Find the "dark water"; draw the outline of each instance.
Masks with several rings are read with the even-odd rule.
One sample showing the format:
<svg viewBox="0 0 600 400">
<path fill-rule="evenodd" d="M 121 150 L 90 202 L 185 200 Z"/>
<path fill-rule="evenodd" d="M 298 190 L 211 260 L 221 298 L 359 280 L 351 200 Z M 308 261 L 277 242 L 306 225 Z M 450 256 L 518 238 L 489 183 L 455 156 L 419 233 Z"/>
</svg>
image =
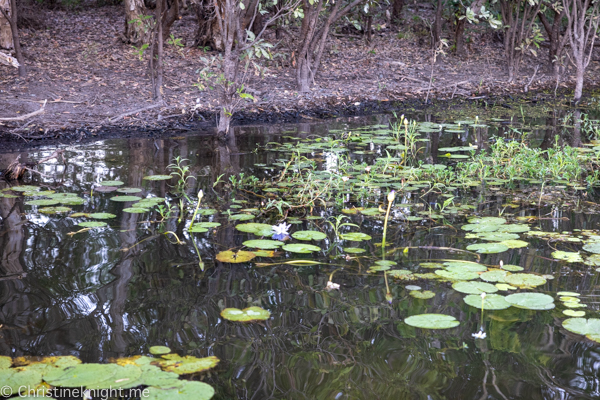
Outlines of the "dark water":
<svg viewBox="0 0 600 400">
<path fill-rule="evenodd" d="M 345 128 L 387 122 L 385 115 L 320 124 L 237 128 L 237 136 L 224 145 L 207 136 L 99 141 L 93 144 L 65 146 L 66 164 L 52 161 L 39 170 L 47 177 L 33 177 L 33 184 L 60 191 L 79 193 L 87 202 L 73 211 L 117 213 L 107 228 L 66 235 L 79 229 L 74 218 L 40 214 L 20 198 L 0 198 L 0 354 L 14 357 L 24 355 L 74 355 L 88 362 L 104 362 L 117 357 L 147 353 L 149 345 L 166 345 L 179 354 L 201 356 L 216 355 L 221 361 L 215 371 L 197 378 L 214 385 L 218 399 L 600 399 L 600 345 L 562 329 L 561 321 L 566 318 L 559 310 L 535 311 L 513 308 L 487 312 L 481 322 L 480 311 L 463 303 L 463 296 L 448 285 L 423 281 L 411 282 L 437 294 L 432 300 L 410 298 L 404 283 L 391 282 L 392 304 L 386 302 L 383 275 L 363 273 L 373 260 L 350 261 L 329 248 L 334 232 L 323 220 L 305 220 L 293 229 L 314 229 L 329 233 L 320 253 L 283 258 L 322 260 L 322 265 L 301 266 L 283 265 L 258 266 L 255 261 L 267 263 L 274 260 L 264 258 L 241 264 L 225 264 L 215 260 L 216 252 L 239 248 L 251 235 L 238 232 L 223 214 L 210 219 L 223 225 L 207 233 L 188 235 L 176 214 L 161 229 L 177 233 L 187 244 L 177 245 L 171 237 L 160 234 L 155 215 L 123 213 L 123 204 L 107 200 L 115 194 L 89 193 L 94 182 L 120 179 L 127 186 L 144 188 L 144 193 L 171 199 L 172 191 L 167 183 L 143 181 L 144 175 L 163 174 L 176 155 L 189 159 L 193 176 L 188 192 L 192 197 L 202 187 L 208 199 L 226 210 L 232 199 L 251 199 L 246 192 L 211 188 L 219 176 L 242 172 L 263 177 L 272 173 L 254 165 L 274 163 L 282 154 L 259 150 L 265 143 L 289 140 L 283 136 L 307 137 Z M 529 247 L 481 257 L 485 265 L 516 264 L 533 273 L 554 275 L 539 291 L 573 290 L 581 293 L 588 317 L 598 317 L 599 275 L 589 266 L 552 261 L 553 245 L 542 239 L 527 239 Z M 423 224 L 416 225 L 392 224 L 387 239 L 395 247 L 419 246 L 465 248 L 468 243 L 460 229 Z M 542 230 L 556 232 L 598 228 L 598 216 L 564 209 L 547 210 L 555 219 L 537 221 Z M 422 248 L 389 256 L 400 268 L 414 270 L 422 261 L 474 258 L 470 255 Z M 403 324 L 404 317 L 422 313 L 441 313 L 455 316 L 462 323 L 455 329 L 426 331 Z M 238 324 L 222 320 L 220 313 L 224 307 L 244 308 L 255 304 L 271 311 L 272 317 L 266 323 Z M 511 195 L 490 192 L 472 197 L 479 214 L 496 216 Z M 530 138 L 540 145 L 554 142 L 557 127 L 543 121 L 543 129 L 533 129 Z M 382 222 L 354 215 L 351 220 L 377 240 L 381 239 Z M 431 135 L 428 146 L 462 145 L 473 138 Z M 331 292 L 323 290 L 335 266 L 345 267 L 334 275 L 342 290 Z M 42 149 L 23 154 L 35 160 L 50 155 L 55 149 Z M 472 335 L 484 324 L 487 339 L 474 341 Z M 560 139 L 569 144 L 582 139 L 570 132 Z M 340 214 L 324 208 L 314 212 L 324 217 Z M 3 168 L 16 154 L 0 155 Z M 460 227 L 465 217 L 455 217 L 448 222 Z M 495 133 L 487 130 L 476 132 L 483 139 Z M 520 209 L 516 215 L 532 215 L 532 210 Z M 370 242 L 367 255 L 379 251 Z M 506 123 L 499 130 L 510 137 Z M 202 271 L 198 254 L 206 267 Z M 415 202 L 414 196 L 401 201 Z"/>
</svg>

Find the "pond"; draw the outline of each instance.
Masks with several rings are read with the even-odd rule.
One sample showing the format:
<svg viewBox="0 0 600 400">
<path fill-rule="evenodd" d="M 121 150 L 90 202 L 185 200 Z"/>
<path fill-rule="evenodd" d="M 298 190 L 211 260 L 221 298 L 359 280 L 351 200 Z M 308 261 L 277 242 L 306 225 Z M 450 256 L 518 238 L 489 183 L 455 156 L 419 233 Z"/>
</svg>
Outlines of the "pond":
<svg viewBox="0 0 600 400">
<path fill-rule="evenodd" d="M 175 137 L 109 140 L 62 146 L 64 159 L 48 159 L 22 181 L 0 183 L 0 355 L 12 357 L 13 367 L 32 363 L 21 356 L 74 356 L 86 363 L 109 363 L 126 356 L 149 355 L 151 346 L 165 346 L 177 356 L 216 357 L 220 362 L 208 371 L 182 375 L 182 380 L 201 381 L 213 387 L 215 399 L 597 399 L 600 395 L 600 234 L 596 186 L 600 148 L 595 141 L 596 122 L 585 119 L 587 130 L 562 118 L 512 120 L 474 116 L 450 121 L 415 114 L 407 124 L 400 116 L 378 115 L 304 124 L 238 127 L 230 140 L 221 143 L 204 132 Z M 37 161 L 52 155 L 56 148 L 40 148 L 25 152 L 22 157 Z M 190 393 L 152 392 L 152 398 L 188 398 Z M 0 166 L 5 167 L 18 154 L 2 154 Z M 275 238 L 274 224 L 284 232 Z"/>
</svg>

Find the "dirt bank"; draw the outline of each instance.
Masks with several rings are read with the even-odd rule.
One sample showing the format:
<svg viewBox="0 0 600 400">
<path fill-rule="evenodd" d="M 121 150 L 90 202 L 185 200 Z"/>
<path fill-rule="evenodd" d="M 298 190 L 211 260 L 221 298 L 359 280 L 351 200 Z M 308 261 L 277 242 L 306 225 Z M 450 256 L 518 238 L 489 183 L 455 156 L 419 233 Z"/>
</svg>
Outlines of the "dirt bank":
<svg viewBox="0 0 600 400">
<path fill-rule="evenodd" d="M 154 135 L 163 130 L 192 131 L 209 131 L 215 122 L 216 101 L 210 91 L 200 91 L 193 85 L 198 82 L 198 70 L 204 66 L 199 58 L 215 54 L 193 47 L 176 48 L 167 44 L 164 93 L 166 105 L 132 113 L 153 104 L 145 61 L 141 61 L 135 49 L 122 43 L 120 36 L 124 19 L 121 7 L 104 7 L 72 11 L 44 11 L 46 29 L 22 30 L 22 40 L 30 74 L 26 79 L 19 79 L 14 69 L 0 65 L 0 118 L 23 116 L 36 111 L 46 102 L 43 113 L 18 121 L 0 122 L 0 146 L 10 146 L 12 142 L 35 144 L 58 140 L 69 142 L 116 135 Z M 545 100 L 568 101 L 569 77 L 558 85 L 558 98 L 554 97 L 556 82 L 546 64 L 545 50 L 540 52 L 539 58 L 525 58 L 519 78 L 509 85 L 504 67 L 501 44 L 487 29 L 473 26 L 467 34 L 473 46 L 465 58 L 445 54 L 432 66 L 432 54 L 426 43 L 407 26 L 399 29 L 381 29 L 370 45 L 354 35 L 332 36 L 320 75 L 310 93 L 302 94 L 295 90 L 293 59 L 287 59 L 289 44 L 281 41 L 278 48 L 282 56 L 261 64 L 266 68 L 262 75 L 249 71 L 252 76 L 245 87 L 255 98 L 245 104 L 233 123 L 266 122 L 288 122 L 381 112 L 393 109 L 420 108 L 434 102 L 459 107 L 463 103 L 505 104 L 510 97 L 524 96 L 531 101 Z M 190 14 L 174 24 L 173 35 L 186 43 L 192 43 L 196 22 Z M 597 84 L 599 64 L 594 61 L 589 67 L 586 84 L 590 87 Z M 410 20 L 410 8 L 405 19 Z M 268 35 L 267 40 L 277 41 Z"/>
</svg>

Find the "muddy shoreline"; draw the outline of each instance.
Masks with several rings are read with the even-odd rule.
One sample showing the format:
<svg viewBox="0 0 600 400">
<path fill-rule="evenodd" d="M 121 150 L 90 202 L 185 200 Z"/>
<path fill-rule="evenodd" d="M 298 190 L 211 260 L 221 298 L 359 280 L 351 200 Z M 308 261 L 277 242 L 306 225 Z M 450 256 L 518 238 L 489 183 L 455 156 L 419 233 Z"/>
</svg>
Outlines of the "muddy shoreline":
<svg viewBox="0 0 600 400">
<path fill-rule="evenodd" d="M 546 90 L 514 95 L 484 95 L 458 99 L 431 99 L 426 103 L 424 98 L 417 97 L 400 101 L 380 100 L 359 100 L 342 102 L 338 105 L 331 106 L 324 102 L 316 103 L 315 107 L 280 110 L 274 106 L 259 112 L 247 110 L 242 110 L 235 114 L 231 126 L 244 126 L 309 122 L 317 122 L 336 118 L 365 116 L 392 112 L 412 114 L 421 113 L 440 115 L 449 110 L 459 110 L 467 106 L 478 108 L 483 114 L 492 109 L 503 111 L 507 116 L 518 111 L 519 106 L 542 104 L 552 106 L 563 105 L 570 94 L 564 90 L 556 96 Z M 133 122 L 111 125 L 96 121 L 76 128 L 54 129 L 35 135 L 24 135 L 6 127 L 0 127 L 0 152 L 15 152 L 43 146 L 61 146 L 91 142 L 97 140 L 127 138 L 165 138 L 186 135 L 215 135 L 216 119 L 216 112 L 196 112 L 174 116 L 167 119 L 158 120 L 160 112 L 151 110 L 139 114 L 144 118 Z"/>
</svg>

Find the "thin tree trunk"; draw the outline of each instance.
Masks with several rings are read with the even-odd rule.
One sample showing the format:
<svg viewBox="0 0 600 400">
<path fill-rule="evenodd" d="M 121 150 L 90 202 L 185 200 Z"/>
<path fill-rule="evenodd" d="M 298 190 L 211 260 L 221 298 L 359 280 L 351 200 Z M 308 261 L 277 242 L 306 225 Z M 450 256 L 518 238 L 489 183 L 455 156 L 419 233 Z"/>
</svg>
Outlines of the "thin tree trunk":
<svg viewBox="0 0 600 400">
<path fill-rule="evenodd" d="M 163 33 L 163 7 L 165 3 L 165 0 L 157 0 L 156 7 L 157 40 L 157 48 L 156 71 L 156 78 L 154 90 L 154 95 L 155 101 L 160 102 L 163 100 L 162 93 L 163 71 L 163 50 L 164 46 Z"/>
<path fill-rule="evenodd" d="M 442 0 L 438 0 L 437 2 L 437 6 L 435 19 L 433 36 L 434 40 L 433 46 L 437 46 L 441 39 L 442 31 L 442 22 L 443 6 L 443 2 Z"/>
<path fill-rule="evenodd" d="M 399 23 L 400 25 L 403 8 L 405 3 L 404 0 L 395 0 L 393 1 L 391 17 L 392 22 L 399 26 Z"/>
<path fill-rule="evenodd" d="M 17 11 L 16 0 L 11 0 L 11 15 L 9 16 L 4 9 L 0 8 L 0 12 L 9 22 L 11 30 L 13 42 L 17 60 L 19 63 L 18 72 L 20 77 L 27 77 L 27 70 L 25 66 L 20 44 L 19 34 L 17 24 L 17 18 L 18 20 Z"/>
<path fill-rule="evenodd" d="M 149 27 L 148 22 L 145 18 L 146 14 L 146 8 L 143 0 L 124 0 L 125 8 L 125 25 L 124 40 L 128 43 L 132 44 L 135 46 L 140 46 L 149 42 L 149 37 L 151 33 Z"/>
<path fill-rule="evenodd" d="M 13 43 L 11 27 L 10 23 L 8 19 L 4 17 L 4 15 L 0 14 L 0 48 L 7 49 L 11 49 L 14 47 Z M 11 9 L 10 0 L 0 0 L 0 8 L 4 10 L 9 17 L 12 15 Z"/>
<path fill-rule="evenodd" d="M 464 34 L 466 22 L 466 18 L 461 19 L 457 19 L 456 25 L 455 36 L 455 53 L 458 55 L 462 55 L 465 53 L 464 46 Z"/>
</svg>

